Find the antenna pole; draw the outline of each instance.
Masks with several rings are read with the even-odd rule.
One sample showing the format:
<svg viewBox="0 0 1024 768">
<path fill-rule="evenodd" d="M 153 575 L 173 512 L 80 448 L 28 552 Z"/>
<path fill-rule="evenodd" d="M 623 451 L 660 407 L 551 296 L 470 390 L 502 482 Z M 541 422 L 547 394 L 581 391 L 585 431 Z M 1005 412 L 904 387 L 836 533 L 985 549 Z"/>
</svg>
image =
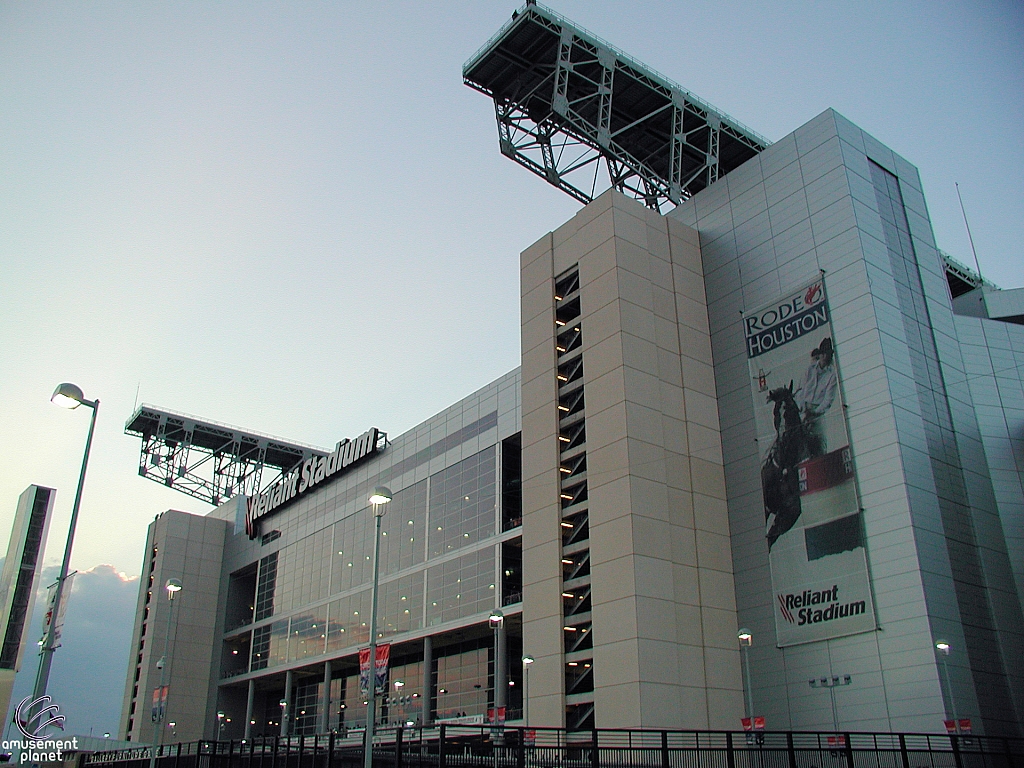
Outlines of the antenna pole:
<svg viewBox="0 0 1024 768">
<path fill-rule="evenodd" d="M 966 213 L 959 188 L 959 183 L 955 181 L 955 185 L 967 232 L 974 257 L 979 277 L 984 283 L 976 250 Z"/>
</svg>

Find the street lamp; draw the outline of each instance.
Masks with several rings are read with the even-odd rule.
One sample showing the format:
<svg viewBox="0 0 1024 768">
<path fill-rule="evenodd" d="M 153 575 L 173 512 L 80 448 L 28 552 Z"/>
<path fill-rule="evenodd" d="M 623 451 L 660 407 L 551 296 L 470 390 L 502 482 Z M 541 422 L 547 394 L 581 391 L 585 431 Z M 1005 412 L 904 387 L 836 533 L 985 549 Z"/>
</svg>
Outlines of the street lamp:
<svg viewBox="0 0 1024 768">
<path fill-rule="evenodd" d="M 503 628 L 504 618 L 502 611 L 495 609 L 490 614 L 488 620 L 489 627 L 494 630 L 494 689 L 493 700 L 494 714 L 492 725 L 499 726 L 493 733 L 492 739 L 495 744 L 503 743 L 503 737 L 499 727 L 503 724 L 503 715 L 506 709 L 507 697 L 507 686 L 505 676 L 505 637 Z"/>
<path fill-rule="evenodd" d="M 382 518 L 386 510 L 386 505 L 394 498 L 391 490 L 385 486 L 377 486 L 367 499 L 371 505 L 375 523 L 373 573 L 369 635 L 369 676 L 367 710 L 367 720 L 364 743 L 364 768 L 372 768 L 372 750 L 376 711 L 376 683 L 377 617 L 379 574 L 380 536 Z"/>
<path fill-rule="evenodd" d="M 158 745 L 161 740 L 161 733 L 160 724 L 164 718 L 167 699 L 165 695 L 165 683 L 169 665 L 168 661 L 169 643 L 172 625 L 174 598 L 182 589 L 182 581 L 170 577 L 165 584 L 168 601 L 168 613 L 163 655 L 157 662 L 157 666 L 160 671 L 160 681 L 155 702 L 156 707 L 152 717 L 154 725 L 153 740 L 153 745 L 150 758 L 150 768 L 155 768 Z"/>
<path fill-rule="evenodd" d="M 753 707 L 752 690 L 748 650 L 752 645 L 752 634 L 750 630 L 746 628 L 742 628 L 738 631 L 737 636 L 742 653 L 746 684 L 746 716 L 752 720 L 753 716 Z"/>
<path fill-rule="evenodd" d="M 524 726 L 528 727 L 529 682 L 528 684 L 529 674 L 529 667 L 535 662 L 535 658 L 531 655 L 525 653 L 522 657 L 523 671 L 523 720 Z"/>
<path fill-rule="evenodd" d="M 947 642 L 943 640 L 935 641 L 935 647 L 940 655 L 940 659 L 946 681 L 946 686 L 949 696 L 950 706 L 955 728 L 959 732 L 959 721 L 956 710 L 955 699 L 948 667 L 948 659 L 951 649 L 951 645 Z"/>
<path fill-rule="evenodd" d="M 57 646 L 57 626 L 62 602 L 64 585 L 67 581 L 74 537 L 94 430 L 100 402 L 87 400 L 79 387 L 70 383 L 62 383 L 56 389 L 51 397 L 51 402 L 71 410 L 83 405 L 93 409 L 73 507 L 62 565 L 56 584 L 53 603 L 50 609 L 50 620 L 41 647 L 39 665 L 32 700 L 38 700 L 45 695 L 54 651 Z"/>
<path fill-rule="evenodd" d="M 838 721 L 835 691 L 835 687 L 846 686 L 852 684 L 852 678 L 849 674 L 841 676 L 833 675 L 831 678 L 825 677 L 818 679 L 812 679 L 808 681 L 809 685 L 812 689 L 821 688 L 827 688 L 830 693 L 833 719 L 834 733 L 839 734 Z"/>
<path fill-rule="evenodd" d="M 490 628 L 494 630 L 495 641 L 494 662 L 494 724 L 499 724 L 501 713 L 505 709 L 507 701 L 507 686 L 505 678 L 505 638 L 503 629 L 504 615 L 500 610 L 494 609 L 489 616 L 488 621 Z"/>
</svg>

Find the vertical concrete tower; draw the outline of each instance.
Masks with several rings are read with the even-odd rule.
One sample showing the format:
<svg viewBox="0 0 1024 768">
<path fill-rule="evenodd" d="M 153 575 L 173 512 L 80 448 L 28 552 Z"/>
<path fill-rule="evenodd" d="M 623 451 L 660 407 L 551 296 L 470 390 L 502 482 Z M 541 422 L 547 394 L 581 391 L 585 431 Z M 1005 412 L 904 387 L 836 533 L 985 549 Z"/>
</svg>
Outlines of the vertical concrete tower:
<svg viewBox="0 0 1024 768">
<path fill-rule="evenodd" d="M 537 657 L 530 711 L 537 724 L 575 728 L 599 726 L 699 729 L 735 728 L 742 704 L 730 538 L 710 336 L 697 232 L 610 190 L 522 254 L 522 423 L 524 535 L 524 647 Z"/>
</svg>

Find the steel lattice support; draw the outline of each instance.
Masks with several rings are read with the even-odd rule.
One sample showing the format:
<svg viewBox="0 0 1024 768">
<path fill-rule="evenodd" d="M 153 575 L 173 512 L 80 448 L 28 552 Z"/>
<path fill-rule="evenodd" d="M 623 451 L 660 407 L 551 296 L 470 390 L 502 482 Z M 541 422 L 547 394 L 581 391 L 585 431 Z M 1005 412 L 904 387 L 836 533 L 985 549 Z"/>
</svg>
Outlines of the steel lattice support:
<svg viewBox="0 0 1024 768">
<path fill-rule="evenodd" d="M 687 91 L 543 6 L 528 2 L 464 67 L 464 82 L 494 99 L 501 152 L 585 204 L 609 185 L 657 210 L 690 197 L 765 148 L 768 141 L 706 104 Z"/>
<path fill-rule="evenodd" d="M 274 483 L 285 472 L 311 456 L 326 456 L 328 451 L 290 443 L 228 426 L 142 405 L 126 424 L 125 433 L 143 438 L 138 469 L 140 475 L 196 498 L 217 505 L 237 494 L 256 495 Z M 272 470 L 264 477 L 264 468 Z"/>
</svg>

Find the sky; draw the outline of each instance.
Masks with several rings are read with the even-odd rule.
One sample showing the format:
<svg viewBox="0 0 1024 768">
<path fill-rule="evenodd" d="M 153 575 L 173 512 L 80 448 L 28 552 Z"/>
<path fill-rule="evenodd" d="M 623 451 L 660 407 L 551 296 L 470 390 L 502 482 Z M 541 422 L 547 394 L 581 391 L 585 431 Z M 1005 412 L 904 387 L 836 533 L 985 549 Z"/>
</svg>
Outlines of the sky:
<svg viewBox="0 0 1024 768">
<path fill-rule="evenodd" d="M 203 514 L 210 506 L 137 476 L 140 441 L 123 433 L 139 402 L 326 447 L 373 426 L 398 435 L 519 364 L 518 254 L 578 211 L 580 204 L 499 154 L 492 102 L 461 82 L 461 66 L 508 19 L 518 3 L 495 0 L 340 2 L 40 2 L 0 4 L 0 544 L 9 535 L 18 496 L 31 482 L 58 489 L 44 562 L 54 567 L 62 556 L 90 413 L 57 409 L 48 400 L 57 383 L 71 381 L 101 403 L 71 565 L 93 574 L 91 592 L 119 600 L 137 588 L 147 524 L 168 507 Z M 551 0 L 549 6 L 774 141 L 831 106 L 919 167 L 939 247 L 970 266 L 974 261 L 955 186 L 958 181 L 983 275 L 1004 288 L 1024 287 L 1024 5 L 1014 0 L 881 2 Z M 104 629 L 70 604 L 66 640 L 98 648 Z M 78 693 L 73 672 L 84 657 L 68 648 L 55 656 L 53 678 L 69 702 Z M 75 732 L 117 730 L 116 708 L 77 709 Z M 127 657 L 104 673 L 113 697 L 120 700 Z"/>
</svg>

